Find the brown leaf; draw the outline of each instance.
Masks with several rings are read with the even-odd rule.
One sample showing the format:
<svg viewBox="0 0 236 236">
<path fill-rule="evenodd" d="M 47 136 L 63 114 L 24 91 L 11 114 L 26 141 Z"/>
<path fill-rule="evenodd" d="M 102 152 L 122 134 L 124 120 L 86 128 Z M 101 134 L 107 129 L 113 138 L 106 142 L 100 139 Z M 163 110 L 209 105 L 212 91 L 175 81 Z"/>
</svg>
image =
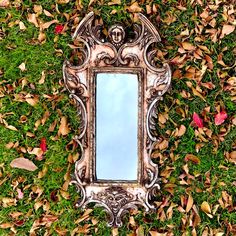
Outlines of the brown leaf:
<svg viewBox="0 0 236 236">
<path fill-rule="evenodd" d="M 121 4 L 121 0 L 113 0 L 107 4 L 110 6 L 113 5 L 120 5 Z"/>
<path fill-rule="evenodd" d="M 221 40 L 225 35 L 228 35 L 234 31 L 235 29 L 235 25 L 231 25 L 225 24 L 222 29 L 220 37 Z"/>
<path fill-rule="evenodd" d="M 9 6 L 10 4 L 9 0 L 0 0 L 0 7 L 4 8 Z"/>
<path fill-rule="evenodd" d="M 40 24 L 40 28 L 43 29 L 41 30 L 48 29 L 52 24 L 60 22 L 57 20 L 53 20 L 42 24 L 41 26 Z"/>
<path fill-rule="evenodd" d="M 34 171 L 38 168 L 37 167 L 33 162 L 28 159 L 24 158 L 17 158 L 13 160 L 10 164 L 11 167 L 13 168 L 17 168 L 24 169 L 30 171 Z"/>
<path fill-rule="evenodd" d="M 12 223 L 8 222 L 6 223 L 4 223 L 0 224 L 0 228 L 3 229 L 11 228 L 13 225 Z M 0 5 L 1 7 L 1 3 L 0 1 Z"/>
<path fill-rule="evenodd" d="M 134 13 L 141 12 L 142 10 L 143 9 L 139 6 L 138 2 L 135 1 L 133 4 L 126 8 L 129 12 Z"/>
<path fill-rule="evenodd" d="M 209 204 L 207 203 L 209 202 L 204 201 L 201 205 L 201 210 L 206 213 L 209 214 L 211 213 L 211 209 Z"/>
<path fill-rule="evenodd" d="M 189 212 L 193 205 L 193 199 L 191 195 L 189 195 L 186 208 L 186 212 Z"/>
<path fill-rule="evenodd" d="M 34 11 L 37 15 L 38 17 L 41 13 L 42 14 L 43 9 L 41 5 L 34 5 Z"/>
<path fill-rule="evenodd" d="M 38 41 L 41 43 L 45 41 L 46 39 L 46 34 L 44 32 L 40 31 L 38 37 Z"/>
<path fill-rule="evenodd" d="M 192 154 L 187 154 L 185 157 L 185 161 L 191 161 L 196 164 L 200 164 L 200 159 L 196 156 Z"/>
<path fill-rule="evenodd" d="M 186 127 L 183 125 L 181 125 L 178 130 L 177 135 L 179 137 L 183 136 L 184 135 L 186 131 Z"/>
<path fill-rule="evenodd" d="M 189 50 L 190 51 L 195 50 L 195 45 L 194 47 L 191 43 L 187 42 L 183 42 L 182 45 L 185 50 Z"/>
<path fill-rule="evenodd" d="M 34 24 L 36 28 L 37 27 L 38 29 L 39 25 L 36 17 L 36 14 L 34 13 L 32 14 L 28 14 L 28 20 L 27 18 L 28 22 L 29 22 Z"/>
<path fill-rule="evenodd" d="M 30 97 L 30 95 L 29 95 L 27 96 L 26 96 L 25 100 L 27 100 L 25 101 L 31 105 L 31 106 L 35 106 L 38 102 L 39 100 L 38 96 Z"/>
<path fill-rule="evenodd" d="M 96 0 L 90 0 L 88 7 L 92 5 Z"/>
<path fill-rule="evenodd" d="M 63 135 L 63 136 L 68 134 L 69 132 L 69 127 L 68 126 L 67 119 L 64 115 L 61 119 L 60 128 L 59 126 L 58 134 L 61 135 L 59 134 Z"/>
</svg>

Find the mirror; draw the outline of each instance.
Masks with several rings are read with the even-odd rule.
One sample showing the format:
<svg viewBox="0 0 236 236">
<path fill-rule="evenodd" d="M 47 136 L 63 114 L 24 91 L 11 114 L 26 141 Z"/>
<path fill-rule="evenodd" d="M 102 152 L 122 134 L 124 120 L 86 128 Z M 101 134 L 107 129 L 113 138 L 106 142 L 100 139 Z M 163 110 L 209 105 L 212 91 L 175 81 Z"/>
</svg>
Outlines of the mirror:
<svg viewBox="0 0 236 236">
<path fill-rule="evenodd" d="M 78 145 L 79 158 L 76 162 L 72 182 L 77 188 L 79 198 L 75 206 L 84 208 L 93 203 L 103 207 L 108 215 L 108 226 L 118 227 L 122 226 L 122 217 L 131 209 L 136 209 L 141 206 L 147 211 L 155 209 L 152 199 L 160 189 L 160 179 L 158 175 L 158 165 L 152 161 L 152 155 L 161 139 L 156 137 L 157 107 L 170 86 L 171 78 L 171 71 L 169 65 L 165 63 L 160 69 L 155 63 L 157 54 L 156 46 L 150 46 L 156 43 L 157 47 L 161 39 L 155 27 L 144 15 L 137 13 L 138 24 L 134 24 L 132 29 L 118 24 L 113 25 L 108 29 L 103 30 L 103 26 L 95 24 L 95 14 L 91 12 L 79 23 L 72 38 L 76 41 L 76 45 L 84 45 L 83 48 L 77 46 L 73 55 L 77 55 L 76 66 L 66 59 L 63 65 L 63 75 L 65 86 L 74 102 L 78 112 L 79 123 L 74 140 Z M 101 32 L 107 32 L 106 36 Z"/>
<path fill-rule="evenodd" d="M 137 180 L 138 158 L 138 97 L 138 78 L 136 74 L 108 73 L 98 73 L 96 77 L 96 174 L 98 180 Z"/>
</svg>

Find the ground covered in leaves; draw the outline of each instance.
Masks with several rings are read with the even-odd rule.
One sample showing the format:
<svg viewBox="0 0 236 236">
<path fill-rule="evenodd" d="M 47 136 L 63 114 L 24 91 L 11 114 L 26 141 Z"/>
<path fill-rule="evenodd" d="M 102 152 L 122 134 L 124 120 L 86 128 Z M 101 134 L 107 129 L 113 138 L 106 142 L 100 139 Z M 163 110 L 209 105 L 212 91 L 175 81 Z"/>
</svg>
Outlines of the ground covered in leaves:
<svg viewBox="0 0 236 236">
<path fill-rule="evenodd" d="M 236 41 L 235 1 L 231 0 L 149 0 L 145 1 L 101 0 L 82 0 L 74 1 L 66 0 L 44 1 L 18 0 L 12 1 L 0 0 L 0 235 L 119 235 L 218 235 L 236 235 L 236 105 L 235 49 Z M 130 26 L 137 18 L 135 13 L 141 12 L 147 16 L 158 29 L 162 38 L 162 43 L 158 44 L 156 59 L 170 64 L 173 72 L 172 90 L 167 94 L 158 109 L 157 131 L 162 140 L 157 146 L 152 156 L 154 161 L 160 165 L 160 174 L 162 181 L 162 190 L 156 195 L 155 202 L 158 208 L 156 212 L 149 214 L 144 213 L 141 209 L 126 216 L 126 223 L 119 229 L 111 229 L 106 227 L 105 214 L 101 209 L 75 210 L 74 203 L 78 197 L 73 186 L 69 186 L 70 176 L 73 170 L 73 164 L 78 158 L 78 151 L 72 137 L 77 134 L 78 121 L 75 117 L 76 111 L 63 86 L 62 75 L 62 64 L 65 58 L 73 56 L 74 45 L 71 39 L 71 34 L 85 14 L 93 10 L 99 22 L 104 22 L 105 28 L 118 21 Z"/>
</svg>

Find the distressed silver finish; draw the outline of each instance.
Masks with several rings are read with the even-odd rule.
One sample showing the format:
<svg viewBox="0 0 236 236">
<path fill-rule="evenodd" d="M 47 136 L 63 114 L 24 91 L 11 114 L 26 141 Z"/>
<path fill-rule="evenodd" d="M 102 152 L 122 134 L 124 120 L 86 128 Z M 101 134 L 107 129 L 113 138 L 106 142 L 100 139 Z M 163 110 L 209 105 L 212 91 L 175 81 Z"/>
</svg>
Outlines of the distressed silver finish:
<svg viewBox="0 0 236 236">
<path fill-rule="evenodd" d="M 122 225 L 122 216 L 130 210 L 142 206 L 148 211 L 156 208 L 151 203 L 151 199 L 160 188 L 158 174 L 158 166 L 151 161 L 151 154 L 153 149 L 157 143 L 158 139 L 155 134 L 156 114 L 156 107 L 163 95 L 169 88 L 171 80 L 171 71 L 168 64 L 164 64 L 162 68 L 157 68 L 154 61 L 155 51 L 149 50 L 151 44 L 160 42 L 160 37 L 156 29 L 146 17 L 141 14 L 138 15 L 141 25 L 137 24 L 134 25 L 134 37 L 130 39 L 126 37 L 124 28 L 120 25 L 114 25 L 108 31 L 108 37 L 103 38 L 101 32 L 102 26 L 93 26 L 94 13 L 90 12 L 79 24 L 72 38 L 84 44 L 84 47 L 81 53 L 83 57 L 80 64 L 73 66 L 69 61 L 65 61 L 63 67 L 63 74 L 65 86 L 76 103 L 78 110 L 78 115 L 80 120 L 79 135 L 75 137 L 81 149 L 81 158 L 76 162 L 74 177 L 72 183 L 76 185 L 81 197 L 76 207 L 83 207 L 92 202 L 103 207 L 108 214 L 109 218 L 108 226 L 118 227 Z M 138 138 L 138 160 L 139 160 L 137 181 L 105 181 L 97 180 L 95 166 L 96 159 L 95 128 L 96 115 L 95 98 L 95 77 L 98 72 L 103 73 L 133 73 L 138 75 L 139 91 Z"/>
</svg>

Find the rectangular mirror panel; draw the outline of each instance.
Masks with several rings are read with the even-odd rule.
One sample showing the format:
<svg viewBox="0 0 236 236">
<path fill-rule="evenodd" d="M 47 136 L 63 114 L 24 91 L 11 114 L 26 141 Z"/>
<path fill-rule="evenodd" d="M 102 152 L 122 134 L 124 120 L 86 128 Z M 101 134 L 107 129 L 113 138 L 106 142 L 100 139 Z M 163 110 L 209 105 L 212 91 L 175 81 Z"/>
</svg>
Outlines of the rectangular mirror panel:
<svg viewBox="0 0 236 236">
<path fill-rule="evenodd" d="M 138 164 L 138 78 L 136 74 L 112 73 L 98 73 L 96 79 L 96 174 L 98 180 L 137 180 Z"/>
</svg>

